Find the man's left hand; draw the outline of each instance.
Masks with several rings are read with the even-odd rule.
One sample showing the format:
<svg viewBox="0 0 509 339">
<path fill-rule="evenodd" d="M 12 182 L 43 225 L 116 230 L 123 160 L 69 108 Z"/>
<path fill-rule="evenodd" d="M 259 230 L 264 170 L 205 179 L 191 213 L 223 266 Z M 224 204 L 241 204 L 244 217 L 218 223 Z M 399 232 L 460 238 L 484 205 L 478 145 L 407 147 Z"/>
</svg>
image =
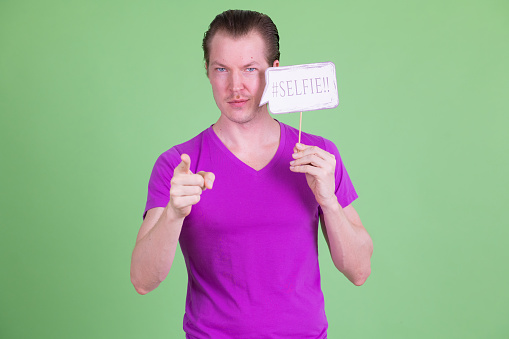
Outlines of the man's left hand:
<svg viewBox="0 0 509 339">
<path fill-rule="evenodd" d="M 332 204 L 337 204 L 337 199 L 335 193 L 335 172 L 336 160 L 334 155 L 327 152 L 316 146 L 309 146 L 297 143 L 293 150 L 292 158 L 296 159 L 290 162 L 290 169 L 292 172 L 305 173 L 307 182 L 313 193 L 319 205 L 323 207 Z"/>
</svg>

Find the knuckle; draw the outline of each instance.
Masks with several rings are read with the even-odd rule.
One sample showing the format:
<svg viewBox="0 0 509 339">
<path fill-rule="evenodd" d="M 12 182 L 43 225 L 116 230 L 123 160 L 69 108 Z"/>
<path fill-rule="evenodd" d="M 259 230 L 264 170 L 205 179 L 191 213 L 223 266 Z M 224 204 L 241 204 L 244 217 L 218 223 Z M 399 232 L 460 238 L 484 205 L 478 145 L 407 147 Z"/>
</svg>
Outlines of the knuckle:
<svg viewBox="0 0 509 339">
<path fill-rule="evenodd" d="M 170 198 L 172 198 L 173 196 L 173 198 L 178 195 L 178 188 L 177 190 L 176 186 L 172 186 L 170 189 Z"/>
<path fill-rule="evenodd" d="M 182 206 L 180 205 L 182 205 L 179 199 L 177 198 L 173 199 L 170 200 L 170 201 L 173 207 L 174 206 L 176 208 L 181 208 Z"/>
<path fill-rule="evenodd" d="M 170 183 L 172 186 L 175 185 L 180 185 L 182 181 L 182 176 L 178 174 L 175 175 L 171 178 Z"/>
</svg>

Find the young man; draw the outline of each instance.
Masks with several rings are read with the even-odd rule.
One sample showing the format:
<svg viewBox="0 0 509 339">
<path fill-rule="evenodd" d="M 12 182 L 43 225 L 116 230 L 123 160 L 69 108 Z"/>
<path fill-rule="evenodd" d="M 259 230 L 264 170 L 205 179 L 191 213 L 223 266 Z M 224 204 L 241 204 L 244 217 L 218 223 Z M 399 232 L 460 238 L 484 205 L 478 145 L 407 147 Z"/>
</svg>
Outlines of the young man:
<svg viewBox="0 0 509 339">
<path fill-rule="evenodd" d="M 203 43 L 205 62 L 215 101 L 221 113 L 216 123 L 194 138 L 167 151 L 158 158 L 151 175 L 145 216 L 138 235 L 132 258 L 131 279 L 137 291 L 142 295 L 156 288 L 168 275 L 179 241 L 188 271 L 188 289 L 184 319 L 184 329 L 188 338 L 326 338 L 327 324 L 320 282 L 317 239 L 319 218 L 335 266 L 356 285 L 362 285 L 370 273 L 372 242 L 351 203 L 357 196 L 335 145 L 324 138 L 303 133 L 301 144 L 297 144 L 298 131 L 271 118 L 266 105 L 258 107 L 265 85 L 264 72 L 270 66 L 279 67 L 279 36 L 275 26 L 268 16 L 252 11 L 228 11 L 216 16 L 205 36 Z"/>
</svg>

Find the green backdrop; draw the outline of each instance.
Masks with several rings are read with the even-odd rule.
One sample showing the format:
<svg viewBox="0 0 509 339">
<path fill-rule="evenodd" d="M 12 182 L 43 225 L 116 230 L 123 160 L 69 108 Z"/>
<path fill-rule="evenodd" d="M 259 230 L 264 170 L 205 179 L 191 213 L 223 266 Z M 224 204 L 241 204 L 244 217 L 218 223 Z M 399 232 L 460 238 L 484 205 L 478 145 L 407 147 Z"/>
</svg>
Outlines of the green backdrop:
<svg viewBox="0 0 509 339">
<path fill-rule="evenodd" d="M 321 237 L 319 251 L 330 338 L 505 338 L 509 337 L 507 251 L 509 232 L 507 218 L 508 191 L 509 4 L 506 0 L 450 1 L 262 1 L 254 2 L 228 1 L 12 1 L 0 1 L 1 222 L 0 231 L 0 338 L 183 338 L 182 324 L 187 278 L 180 250 L 168 278 L 154 291 L 144 296 L 137 295 L 129 279 L 130 257 L 141 221 L 150 171 L 157 156 L 175 144 L 187 140 L 215 122 L 219 115 L 203 66 L 201 44 L 203 33 L 215 15 L 229 8 L 254 9 L 271 15 L 281 32 L 281 65 L 331 61 L 336 64 L 340 101 L 337 109 L 304 113 L 303 131 L 325 136 L 337 144 L 360 197 L 354 204 L 374 241 L 371 276 L 363 287 L 355 287 L 336 271 Z M 277 117 L 290 125 L 298 126 L 298 113 Z"/>
</svg>

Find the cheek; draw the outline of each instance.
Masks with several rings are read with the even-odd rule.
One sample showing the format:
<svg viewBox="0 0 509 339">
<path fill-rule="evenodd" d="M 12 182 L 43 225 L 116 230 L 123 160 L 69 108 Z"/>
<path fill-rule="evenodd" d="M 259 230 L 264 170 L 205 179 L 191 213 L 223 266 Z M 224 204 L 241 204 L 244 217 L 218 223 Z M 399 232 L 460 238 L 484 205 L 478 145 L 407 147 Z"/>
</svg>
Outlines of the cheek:
<svg viewBox="0 0 509 339">
<path fill-rule="evenodd" d="M 264 72 L 260 72 L 258 78 L 260 83 L 263 84 L 265 83 L 265 74 Z"/>
<path fill-rule="evenodd" d="M 214 95 L 215 96 L 223 92 L 224 83 L 216 78 L 217 79 L 211 79 L 210 81 Z"/>
<path fill-rule="evenodd" d="M 256 78 L 256 82 L 255 86 L 256 86 L 258 92 L 263 92 L 263 91 L 265 87 L 265 78 L 264 74 L 260 74 L 259 77 Z"/>
<path fill-rule="evenodd" d="M 252 75 L 244 78 L 244 85 L 247 90 L 251 93 L 253 93 L 263 91 L 265 82 L 264 77 L 264 75 Z"/>
</svg>

